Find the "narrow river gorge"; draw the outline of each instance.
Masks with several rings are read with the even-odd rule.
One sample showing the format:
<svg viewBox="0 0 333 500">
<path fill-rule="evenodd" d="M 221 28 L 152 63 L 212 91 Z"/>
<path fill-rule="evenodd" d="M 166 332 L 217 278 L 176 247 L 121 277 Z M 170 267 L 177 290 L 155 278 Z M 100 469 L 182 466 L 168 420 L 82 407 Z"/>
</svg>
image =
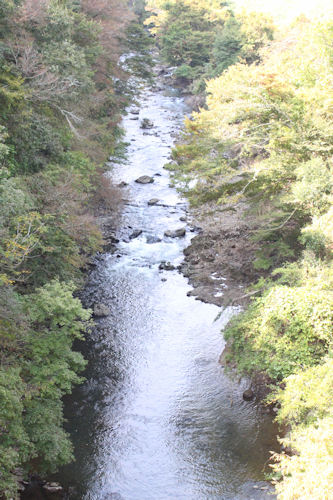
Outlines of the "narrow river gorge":
<svg viewBox="0 0 333 500">
<path fill-rule="evenodd" d="M 129 185 L 122 191 L 128 201 L 125 205 L 117 237 L 119 241 L 116 252 L 103 255 L 91 274 L 84 295 L 85 305 L 104 304 L 110 309 L 110 315 L 96 321 L 96 325 L 81 349 L 89 362 L 84 384 L 75 390 L 66 403 L 67 426 L 75 446 L 76 462 L 64 468 L 57 477 L 61 483 L 70 488 L 70 499 L 177 500 L 221 499 L 242 500 L 270 498 L 263 472 L 275 442 L 276 430 L 271 420 L 255 403 L 243 401 L 242 394 L 248 383 L 226 374 L 218 361 L 224 343 L 221 330 L 236 309 L 229 307 L 217 321 L 218 306 L 203 303 L 187 295 L 191 288 L 176 268 L 183 261 L 183 251 L 195 233 L 186 224 L 187 203 L 169 184 L 169 174 L 163 167 L 169 158 L 176 131 L 180 129 L 187 110 L 184 100 L 172 88 L 148 87 L 141 94 L 138 107 L 131 107 L 123 123 L 129 145 L 127 163 L 113 166 L 112 175 L 115 183 L 125 182 Z M 186 227 L 186 237 L 169 239 L 163 232 Z M 141 175 L 153 176 L 154 182 L 144 185 L 134 182 Z M 140 124 L 145 117 L 153 123 L 153 129 L 143 129 Z M 216 277 L 217 293 L 223 293 L 223 277 Z M 162 261 L 170 262 L 175 270 L 160 270 Z M 148 201 L 154 197 L 160 201 L 149 207 Z"/>
</svg>

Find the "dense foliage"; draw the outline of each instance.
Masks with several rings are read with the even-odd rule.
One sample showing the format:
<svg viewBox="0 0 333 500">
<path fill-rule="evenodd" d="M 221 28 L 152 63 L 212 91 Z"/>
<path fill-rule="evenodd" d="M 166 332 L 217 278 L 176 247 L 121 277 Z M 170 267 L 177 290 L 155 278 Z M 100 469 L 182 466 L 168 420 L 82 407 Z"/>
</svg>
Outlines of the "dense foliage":
<svg viewBox="0 0 333 500">
<path fill-rule="evenodd" d="M 274 387 L 269 398 L 279 410 L 277 418 L 290 429 L 283 444 L 294 452 L 275 455 L 276 489 L 281 500 L 332 498 L 333 491 L 332 412 L 333 250 L 332 165 L 333 137 L 332 116 L 333 60 L 333 27 L 330 21 L 315 22 L 302 16 L 290 26 L 277 30 L 267 15 L 243 11 L 234 12 L 230 3 L 217 0 L 148 0 L 148 24 L 167 63 L 175 67 L 174 76 L 194 92 L 207 92 L 206 106 L 187 120 L 183 140 L 173 151 L 172 171 L 176 182 L 193 204 L 208 203 L 236 209 L 240 203 L 247 206 L 251 238 L 256 241 L 258 251 L 252 267 L 263 276 L 250 292 L 256 297 L 245 312 L 232 321 L 225 334 L 239 369 L 251 375 L 261 371 Z M 84 309 L 75 294 L 88 255 L 100 248 L 102 238 L 88 207 L 101 181 L 101 165 L 108 154 L 117 155 L 121 132 L 117 125 L 128 96 L 125 71 L 118 65 L 120 49 L 119 31 L 126 31 L 127 48 L 139 43 L 141 56 L 128 59 L 128 67 L 148 77 L 149 39 L 131 20 L 126 0 L 0 0 L 0 497 L 17 498 L 18 479 L 29 474 L 46 474 L 72 459 L 72 447 L 63 427 L 62 396 L 71 390 L 86 362 L 71 348 L 75 338 L 80 338 L 89 324 L 90 312 Z M 131 2 L 142 19 L 143 0 Z"/>
<path fill-rule="evenodd" d="M 78 373 L 86 366 L 82 356 L 71 349 L 74 339 L 80 337 L 89 324 L 90 314 L 73 295 L 81 279 L 81 271 L 89 255 L 101 247 L 102 237 L 89 208 L 92 199 L 101 196 L 97 192 L 98 186 L 106 190 L 101 168 L 107 156 L 116 154 L 121 133 L 118 124 L 128 97 L 126 86 L 127 75 L 118 63 L 121 52 L 121 33 L 137 30 L 125 1 L 107 0 L 0 0 L 0 352 L 0 497 L 17 498 L 18 479 L 31 474 L 46 474 L 72 459 L 71 444 L 63 427 L 62 396 L 70 392 L 73 384 L 80 381 Z"/>
<path fill-rule="evenodd" d="M 242 371 L 251 375 L 261 372 L 279 390 L 273 390 L 269 400 L 279 409 L 277 420 L 287 424 L 290 431 L 284 441 L 291 454 L 275 455 L 276 488 L 280 499 L 330 499 L 333 493 L 332 412 L 332 388 L 333 276 L 332 272 L 333 230 L 332 192 L 333 184 L 332 159 L 333 147 L 332 108 L 333 90 L 333 27 L 331 22 L 311 20 L 301 16 L 290 27 L 284 26 L 275 32 L 275 41 L 270 41 L 272 33 L 260 29 L 261 16 L 242 13 L 242 20 L 227 9 L 226 18 L 201 14 L 202 21 L 210 25 L 212 37 L 212 57 L 197 61 L 188 59 L 197 74 L 220 75 L 208 81 L 206 105 L 187 120 L 183 140 L 174 150 L 170 169 L 178 186 L 195 205 L 205 203 L 237 211 L 239 206 L 247 207 L 249 238 L 256 241 L 257 255 L 252 268 L 263 276 L 248 293 L 255 297 L 245 312 L 233 319 L 225 333 L 230 345 L 231 355 Z M 162 9 L 160 4 L 155 23 L 162 49 L 172 51 L 168 59 L 179 69 L 184 62 L 171 61 L 175 54 L 173 43 L 181 48 L 180 37 L 176 41 L 177 25 L 170 14 L 180 7 L 170 2 Z M 214 2 L 184 1 L 184 13 L 176 19 L 190 30 L 189 11 L 194 20 L 199 8 L 210 12 Z M 198 51 L 196 47 L 189 45 L 186 50 Z"/>
<path fill-rule="evenodd" d="M 240 59 L 250 63 L 260 60 L 259 50 L 267 41 L 272 39 L 274 29 L 272 21 L 269 17 L 259 14 L 248 15 L 244 12 L 235 15 L 228 2 L 223 2 L 216 0 L 186 0 L 178 1 L 152 0 L 147 2 L 151 15 L 146 22 L 156 36 L 161 49 L 161 53 L 167 63 L 175 67 L 175 76 L 182 82 L 190 85 L 191 90 L 196 92 L 204 90 L 204 78 L 218 75 L 225 69 Z"/>
</svg>

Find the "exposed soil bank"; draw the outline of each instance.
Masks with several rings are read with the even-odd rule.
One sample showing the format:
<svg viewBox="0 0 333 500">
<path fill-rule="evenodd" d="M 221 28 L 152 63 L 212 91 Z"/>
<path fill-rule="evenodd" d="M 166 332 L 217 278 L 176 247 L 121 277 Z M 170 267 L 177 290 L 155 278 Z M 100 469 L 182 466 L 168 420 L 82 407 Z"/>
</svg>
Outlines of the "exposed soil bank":
<svg viewBox="0 0 333 500">
<path fill-rule="evenodd" d="M 203 207 L 190 210 L 189 220 L 193 226 L 198 228 L 198 233 L 193 239 L 190 246 L 184 250 L 185 260 L 182 266 L 182 272 L 188 277 L 191 284 L 194 288 L 191 294 L 200 300 L 220 306 L 233 305 L 239 306 L 244 304 L 247 298 L 246 293 L 243 289 L 255 280 L 257 276 L 252 266 L 256 246 L 249 238 L 252 225 L 252 221 L 244 216 L 246 207 L 243 203 L 236 206 L 228 206 L 204 205 Z"/>
</svg>

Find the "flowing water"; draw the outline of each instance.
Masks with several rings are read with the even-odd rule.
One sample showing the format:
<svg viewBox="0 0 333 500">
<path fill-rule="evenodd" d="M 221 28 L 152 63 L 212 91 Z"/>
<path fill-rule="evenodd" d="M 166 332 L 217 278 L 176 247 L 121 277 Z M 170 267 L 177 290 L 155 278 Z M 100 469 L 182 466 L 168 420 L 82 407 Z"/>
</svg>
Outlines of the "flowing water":
<svg viewBox="0 0 333 500">
<path fill-rule="evenodd" d="M 91 274 L 85 297 L 87 303 L 101 302 L 109 306 L 111 313 L 107 318 L 100 319 L 82 349 L 89 362 L 85 383 L 75 391 L 66 403 L 66 414 L 76 453 L 77 461 L 62 470 L 59 478 L 62 483 L 73 486 L 70 498 L 77 499 L 169 500 L 234 499 L 269 498 L 263 482 L 263 468 L 275 443 L 276 432 L 269 416 L 265 415 L 252 403 L 242 401 L 242 392 L 248 385 L 224 374 L 218 360 L 224 344 L 221 330 L 235 310 L 230 308 L 215 322 L 219 310 L 216 306 L 202 303 L 186 295 L 190 288 L 186 279 L 177 271 L 159 271 L 160 261 L 169 261 L 175 266 L 181 263 L 184 250 L 193 235 L 187 226 L 187 237 L 173 239 L 164 237 L 164 230 L 185 227 L 186 223 L 178 220 L 186 215 L 186 204 L 169 184 L 168 172 L 162 168 L 169 158 L 175 130 L 181 127 L 186 109 L 183 99 L 170 92 L 146 88 L 140 100 L 140 117 L 129 112 L 123 123 L 128 143 L 128 163 L 113 167 L 113 179 L 130 184 L 123 194 L 130 200 L 125 207 L 119 232 L 120 241 L 116 253 L 105 255 Z M 154 176 L 154 184 L 142 185 L 135 183 L 135 179 L 144 174 Z M 143 117 L 154 122 L 154 128 L 148 131 L 139 127 Z M 139 237 L 130 240 L 129 235 L 138 228 L 143 231 Z M 157 198 L 161 201 L 155 206 L 148 206 L 147 200 Z"/>
</svg>

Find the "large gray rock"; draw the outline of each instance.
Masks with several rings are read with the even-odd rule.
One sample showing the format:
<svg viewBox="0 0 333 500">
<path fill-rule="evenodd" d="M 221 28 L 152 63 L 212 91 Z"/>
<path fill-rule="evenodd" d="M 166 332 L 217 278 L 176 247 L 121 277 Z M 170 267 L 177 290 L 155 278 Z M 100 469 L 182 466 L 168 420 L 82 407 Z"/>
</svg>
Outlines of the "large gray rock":
<svg viewBox="0 0 333 500">
<path fill-rule="evenodd" d="M 141 184 L 147 184 L 155 182 L 153 181 L 155 180 L 151 177 L 147 175 L 142 175 L 144 176 L 140 176 L 137 180 L 136 178 L 135 182 Z"/>
<path fill-rule="evenodd" d="M 141 128 L 144 129 L 150 129 L 154 127 L 154 125 L 152 121 L 147 118 L 144 118 L 141 122 Z"/>
<path fill-rule="evenodd" d="M 184 237 L 186 233 L 186 229 L 185 228 L 181 228 L 179 229 L 173 230 L 169 230 L 165 231 L 164 235 L 167 237 L 174 238 Z"/>
<path fill-rule="evenodd" d="M 101 303 L 97 303 L 94 305 L 93 312 L 94 316 L 97 317 L 105 317 L 110 315 L 110 309 L 105 304 Z"/>
</svg>

